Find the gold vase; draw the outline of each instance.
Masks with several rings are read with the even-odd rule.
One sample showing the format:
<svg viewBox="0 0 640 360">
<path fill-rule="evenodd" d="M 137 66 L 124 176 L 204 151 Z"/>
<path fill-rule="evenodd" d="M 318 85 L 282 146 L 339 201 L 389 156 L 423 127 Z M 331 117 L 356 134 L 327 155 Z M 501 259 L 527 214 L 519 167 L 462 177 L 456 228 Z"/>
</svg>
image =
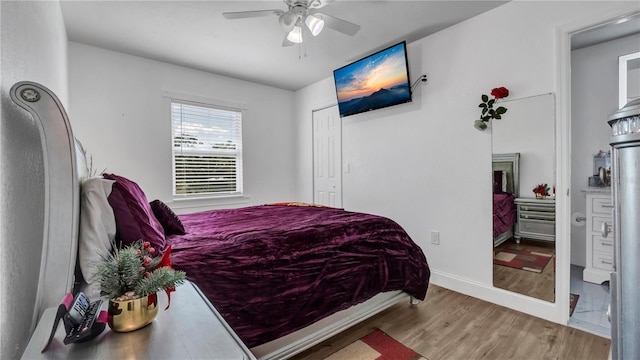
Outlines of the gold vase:
<svg viewBox="0 0 640 360">
<path fill-rule="evenodd" d="M 132 300 L 121 301 L 109 300 L 108 315 L 108 323 L 111 329 L 116 332 L 127 332 L 139 329 L 151 323 L 156 316 L 158 311 L 157 296 L 155 293 L 144 297 Z"/>
</svg>

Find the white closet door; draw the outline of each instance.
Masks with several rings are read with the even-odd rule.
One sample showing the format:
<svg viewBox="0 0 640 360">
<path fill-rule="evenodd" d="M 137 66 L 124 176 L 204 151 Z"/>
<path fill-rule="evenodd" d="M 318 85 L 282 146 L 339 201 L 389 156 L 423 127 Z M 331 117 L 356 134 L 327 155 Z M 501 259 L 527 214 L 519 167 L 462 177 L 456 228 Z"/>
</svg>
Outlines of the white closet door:
<svg viewBox="0 0 640 360">
<path fill-rule="evenodd" d="M 335 207 L 342 207 L 342 184 L 341 169 L 342 165 L 341 156 L 341 119 L 339 115 L 337 106 L 333 106 L 324 109 L 313 111 L 313 142 L 314 146 L 313 155 L 313 203 Z"/>
</svg>

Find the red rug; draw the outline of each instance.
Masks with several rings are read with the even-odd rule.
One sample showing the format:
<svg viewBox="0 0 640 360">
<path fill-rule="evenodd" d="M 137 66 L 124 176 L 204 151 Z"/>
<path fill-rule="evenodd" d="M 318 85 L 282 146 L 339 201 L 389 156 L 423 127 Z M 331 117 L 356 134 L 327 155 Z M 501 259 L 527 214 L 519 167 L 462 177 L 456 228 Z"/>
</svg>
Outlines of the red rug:
<svg viewBox="0 0 640 360">
<path fill-rule="evenodd" d="M 541 273 L 550 260 L 555 256 L 551 253 L 538 252 L 527 250 L 523 250 L 510 247 L 507 247 L 494 254 L 494 264 L 504 266 L 540 273 Z"/>
<path fill-rule="evenodd" d="M 570 316 L 572 316 L 577 304 L 579 297 L 579 295 L 577 294 L 570 293 Z"/>
<path fill-rule="evenodd" d="M 380 330 L 377 329 L 372 332 L 326 358 L 324 360 L 427 360 L 422 356 L 408 348 Z"/>
</svg>

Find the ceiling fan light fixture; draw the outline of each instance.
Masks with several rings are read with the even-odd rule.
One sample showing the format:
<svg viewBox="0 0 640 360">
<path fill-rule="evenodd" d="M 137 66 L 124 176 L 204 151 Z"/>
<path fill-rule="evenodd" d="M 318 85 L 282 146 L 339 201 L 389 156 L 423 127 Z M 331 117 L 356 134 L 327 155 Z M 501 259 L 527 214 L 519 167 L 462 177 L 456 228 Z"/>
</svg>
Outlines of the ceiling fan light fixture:
<svg viewBox="0 0 640 360">
<path fill-rule="evenodd" d="M 313 36 L 317 36 L 322 30 L 324 26 L 324 20 L 317 17 L 313 15 L 308 15 L 305 20 L 305 23 L 311 32 Z"/>
<path fill-rule="evenodd" d="M 294 43 L 301 43 L 303 42 L 302 33 L 302 28 L 299 26 L 294 26 L 292 31 L 291 29 L 286 39 Z"/>
<path fill-rule="evenodd" d="M 290 11 L 288 11 L 280 16 L 279 21 L 281 27 L 285 32 L 289 32 L 292 31 L 297 21 L 297 15 Z"/>
</svg>

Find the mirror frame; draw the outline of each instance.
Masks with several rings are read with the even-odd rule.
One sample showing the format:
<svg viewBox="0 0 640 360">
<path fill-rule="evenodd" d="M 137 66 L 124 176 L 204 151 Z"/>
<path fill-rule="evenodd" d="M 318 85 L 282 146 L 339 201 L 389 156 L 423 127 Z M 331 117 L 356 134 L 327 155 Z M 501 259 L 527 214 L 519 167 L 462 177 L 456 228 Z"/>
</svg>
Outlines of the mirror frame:
<svg viewBox="0 0 640 360">
<path fill-rule="evenodd" d="M 627 100 L 628 96 L 627 92 L 628 84 L 628 65 L 631 60 L 640 59 L 640 52 L 619 56 L 619 108 L 624 107 L 628 101 Z"/>
</svg>

